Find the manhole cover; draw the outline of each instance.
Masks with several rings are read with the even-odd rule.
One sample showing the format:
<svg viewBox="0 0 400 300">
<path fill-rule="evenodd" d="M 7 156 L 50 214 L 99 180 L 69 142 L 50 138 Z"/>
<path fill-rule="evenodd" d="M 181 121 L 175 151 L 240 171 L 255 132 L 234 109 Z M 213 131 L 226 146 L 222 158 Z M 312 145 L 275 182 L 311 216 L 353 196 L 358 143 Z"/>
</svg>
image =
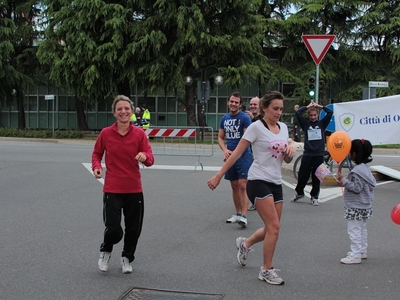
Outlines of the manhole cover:
<svg viewBox="0 0 400 300">
<path fill-rule="evenodd" d="M 134 287 L 127 292 L 120 300 L 143 300 L 141 299 L 150 300 L 164 299 L 183 300 L 189 299 L 210 300 L 216 300 L 223 299 L 223 295 L 219 294 L 198 293 L 194 292 L 181 291 L 161 290 L 141 288 L 136 288 Z"/>
</svg>

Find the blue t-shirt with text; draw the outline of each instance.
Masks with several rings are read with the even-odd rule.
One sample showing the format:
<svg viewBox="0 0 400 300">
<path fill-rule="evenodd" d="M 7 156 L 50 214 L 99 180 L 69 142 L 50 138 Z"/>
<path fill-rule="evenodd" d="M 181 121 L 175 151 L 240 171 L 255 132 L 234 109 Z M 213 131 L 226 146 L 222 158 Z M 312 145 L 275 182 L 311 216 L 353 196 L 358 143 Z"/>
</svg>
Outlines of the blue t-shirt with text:
<svg viewBox="0 0 400 300">
<path fill-rule="evenodd" d="M 246 114 L 241 111 L 239 113 L 233 116 L 229 113 L 225 114 L 221 119 L 220 124 L 220 129 L 223 129 L 225 133 L 226 144 L 228 149 L 232 151 L 235 149 L 243 135 L 245 129 L 252 123 L 250 117 Z M 250 151 L 249 147 L 246 151 Z"/>
</svg>

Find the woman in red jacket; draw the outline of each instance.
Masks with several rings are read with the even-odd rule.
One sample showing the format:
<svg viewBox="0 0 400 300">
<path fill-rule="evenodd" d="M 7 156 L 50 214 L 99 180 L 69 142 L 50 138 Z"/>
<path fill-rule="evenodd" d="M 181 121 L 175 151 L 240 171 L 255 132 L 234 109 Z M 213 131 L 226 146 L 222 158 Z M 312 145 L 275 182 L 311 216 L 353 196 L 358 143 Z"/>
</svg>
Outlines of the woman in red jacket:
<svg viewBox="0 0 400 300">
<path fill-rule="evenodd" d="M 103 170 L 101 162 L 105 151 L 106 153 L 105 160 L 106 172 L 103 190 L 103 220 L 105 225 L 104 240 L 100 247 L 100 258 L 97 265 L 101 271 L 107 271 L 109 261 L 114 244 L 117 244 L 124 236 L 124 245 L 121 259 L 122 273 L 132 273 L 132 267 L 131 262 L 135 259 L 134 255 L 142 228 L 144 207 L 143 203 L 144 199 L 139 168 L 139 162 L 148 167 L 153 165 L 154 158 L 150 144 L 145 133 L 141 127 L 135 127 L 129 119 L 133 113 L 133 102 L 127 97 L 119 94 L 114 100 L 112 106 L 112 112 L 117 121 L 112 125 L 103 129 L 97 138 L 92 155 L 92 169 L 96 178 L 102 178 Z M 124 214 L 125 234 L 121 226 L 121 212 Z"/>
</svg>

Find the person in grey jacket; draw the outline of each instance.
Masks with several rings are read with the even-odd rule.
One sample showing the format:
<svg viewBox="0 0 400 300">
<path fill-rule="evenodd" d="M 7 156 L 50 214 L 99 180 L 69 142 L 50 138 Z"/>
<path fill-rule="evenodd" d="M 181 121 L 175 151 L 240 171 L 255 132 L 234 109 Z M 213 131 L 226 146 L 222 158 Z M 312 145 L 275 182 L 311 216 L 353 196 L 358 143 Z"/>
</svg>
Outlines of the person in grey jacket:
<svg viewBox="0 0 400 300">
<path fill-rule="evenodd" d="M 351 244 L 351 251 L 347 253 L 346 257 L 339 260 L 344 264 L 360 264 L 361 260 L 367 258 L 367 248 L 368 244 L 367 233 L 366 220 L 370 218 L 373 212 L 372 205 L 374 194 L 374 189 L 376 185 L 376 181 L 367 164 L 371 161 L 372 147 L 371 143 L 367 140 L 361 139 L 354 139 L 352 143 L 349 156 L 356 165 L 345 178 L 340 174 L 338 174 L 338 179 L 345 189 L 344 194 L 345 211 L 344 216 L 347 221 L 347 229 Z"/>
</svg>

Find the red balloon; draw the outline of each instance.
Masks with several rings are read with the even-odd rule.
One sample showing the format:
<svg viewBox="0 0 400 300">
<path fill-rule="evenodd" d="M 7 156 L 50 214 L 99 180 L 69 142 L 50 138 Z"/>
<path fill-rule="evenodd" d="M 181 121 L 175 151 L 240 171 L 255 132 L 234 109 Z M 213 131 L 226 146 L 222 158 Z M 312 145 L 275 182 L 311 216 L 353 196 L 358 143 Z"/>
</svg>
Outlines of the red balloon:
<svg viewBox="0 0 400 300">
<path fill-rule="evenodd" d="M 394 223 L 398 225 L 400 225 L 400 204 L 397 205 L 392 209 L 391 214 L 391 218 Z"/>
</svg>

